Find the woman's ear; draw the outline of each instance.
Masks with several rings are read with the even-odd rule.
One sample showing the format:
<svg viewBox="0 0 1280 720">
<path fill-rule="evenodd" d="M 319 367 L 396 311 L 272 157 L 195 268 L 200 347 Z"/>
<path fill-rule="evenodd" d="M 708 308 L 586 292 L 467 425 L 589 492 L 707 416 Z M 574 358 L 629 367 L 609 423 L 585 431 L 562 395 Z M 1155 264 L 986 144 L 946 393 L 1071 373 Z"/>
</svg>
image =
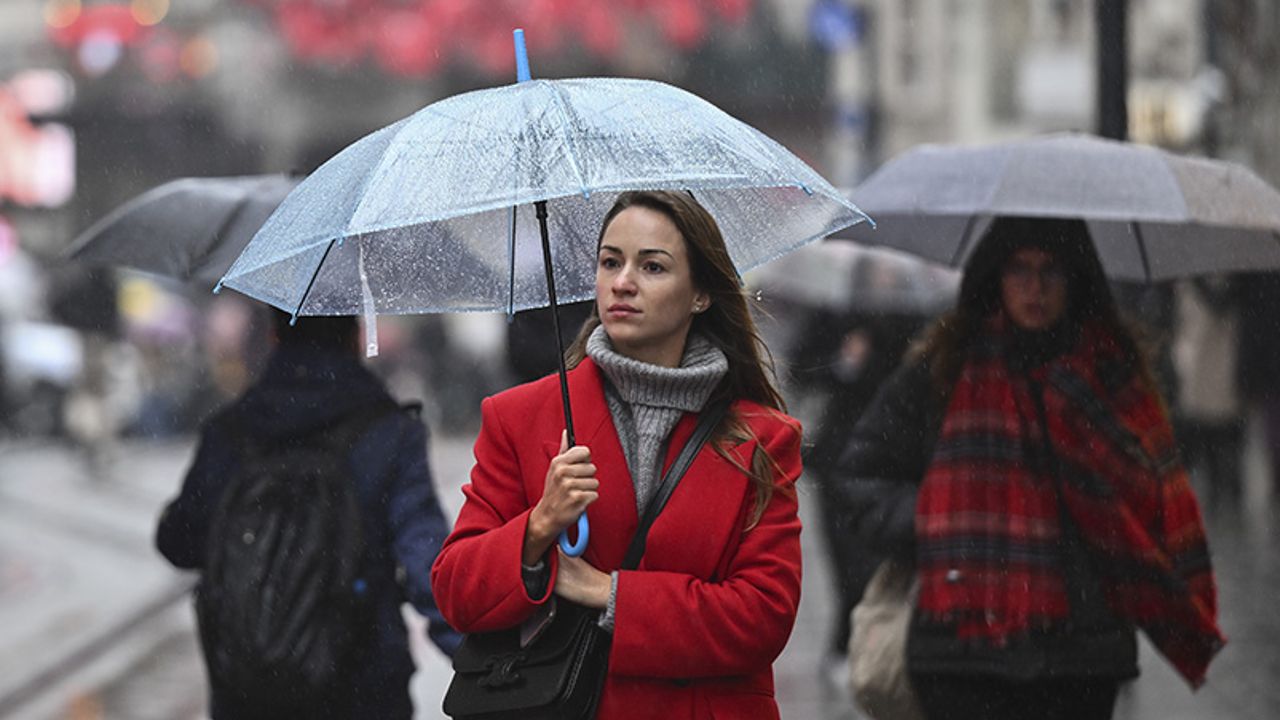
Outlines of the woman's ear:
<svg viewBox="0 0 1280 720">
<path fill-rule="evenodd" d="M 695 296 L 692 308 L 693 314 L 699 314 L 703 312 L 711 306 L 711 301 L 709 293 L 699 291 Z"/>
</svg>

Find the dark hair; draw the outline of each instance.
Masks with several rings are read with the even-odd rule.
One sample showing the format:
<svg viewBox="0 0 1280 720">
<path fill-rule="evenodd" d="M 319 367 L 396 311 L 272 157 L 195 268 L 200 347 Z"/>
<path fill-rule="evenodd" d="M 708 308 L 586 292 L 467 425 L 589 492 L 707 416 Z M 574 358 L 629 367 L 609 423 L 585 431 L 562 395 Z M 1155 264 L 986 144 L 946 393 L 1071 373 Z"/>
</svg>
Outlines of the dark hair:
<svg viewBox="0 0 1280 720">
<path fill-rule="evenodd" d="M 300 316 L 295 323 L 291 325 L 291 314 L 273 309 L 272 316 L 276 338 L 281 346 L 338 349 L 354 348 L 359 332 L 359 328 L 356 318 L 349 316 Z"/>
<path fill-rule="evenodd" d="M 598 249 L 610 222 L 622 211 L 632 207 L 641 207 L 663 214 L 675 225 L 685 242 L 694 286 L 711 298 L 711 304 L 705 311 L 694 315 L 690 332 L 700 334 L 722 351 L 728 360 L 728 372 L 708 403 L 744 398 L 777 411 L 783 411 L 786 405 L 771 378 L 774 374 L 772 358 L 755 325 L 737 272 L 715 219 L 687 192 L 657 191 L 635 191 L 621 193 L 603 220 L 597 242 Z M 756 483 L 757 503 L 751 522 L 759 519 L 773 492 L 778 465 L 760 448 L 748 469 L 739 467 Z M 724 449 L 722 440 L 742 441 L 751 437 L 751 431 L 744 421 L 732 413 L 715 433 L 715 448 L 723 457 L 737 465 Z M 593 302 L 590 314 L 566 354 L 566 363 L 573 368 L 585 358 L 587 340 L 600 322 L 597 306 Z"/>
<path fill-rule="evenodd" d="M 968 342 L 978 334 L 982 322 L 1002 306 L 1001 277 L 1009 258 L 1018 250 L 1030 247 L 1050 252 L 1066 273 L 1068 293 L 1065 321 L 1078 326 L 1086 322 L 1097 322 L 1112 334 L 1139 373 L 1153 390 L 1155 386 L 1148 362 L 1139 348 L 1136 330 L 1121 319 L 1105 274 L 1084 222 L 1076 219 L 1017 217 L 999 217 L 993 221 L 966 262 L 956 307 L 933 324 L 911 350 L 912 359 L 927 361 L 938 392 L 945 397 L 959 375 Z"/>
</svg>

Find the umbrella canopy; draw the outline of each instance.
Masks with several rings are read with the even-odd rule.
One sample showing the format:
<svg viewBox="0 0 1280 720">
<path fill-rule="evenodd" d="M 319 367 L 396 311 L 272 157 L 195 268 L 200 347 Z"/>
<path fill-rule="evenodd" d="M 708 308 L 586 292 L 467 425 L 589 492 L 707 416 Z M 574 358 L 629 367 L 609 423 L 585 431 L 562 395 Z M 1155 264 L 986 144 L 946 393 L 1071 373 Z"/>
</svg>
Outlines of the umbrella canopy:
<svg viewBox="0 0 1280 720">
<path fill-rule="evenodd" d="M 751 282 L 765 294 L 799 306 L 836 313 L 931 315 L 943 310 L 954 301 L 959 282 L 959 273 L 955 270 L 892 250 L 844 242 L 823 242 L 808 245 L 756 271 Z"/>
<path fill-rule="evenodd" d="M 962 266 L 993 217 L 1012 216 L 1084 219 L 1108 276 L 1121 280 L 1156 281 L 1204 273 L 1280 268 L 1280 193 L 1247 169 L 1232 163 L 1180 156 L 1150 147 L 1072 133 L 982 146 L 925 145 L 886 163 L 851 194 L 877 220 L 878 228 L 851 227 L 836 236 L 891 247 L 954 266 Z"/>
<path fill-rule="evenodd" d="M 539 228 L 532 212 L 513 213 L 510 208 L 546 200 L 557 293 L 562 301 L 582 300 L 593 296 L 596 243 L 601 221 L 619 192 L 635 189 L 688 190 L 716 217 L 740 272 L 865 218 L 859 209 L 803 162 L 773 140 L 686 91 L 655 81 L 604 78 L 531 81 L 449 97 L 363 138 L 320 167 L 291 193 L 224 277 L 222 284 L 298 315 L 516 310 L 548 305 Z"/>
<path fill-rule="evenodd" d="M 86 263 L 124 266 L 184 281 L 208 289 L 224 274 L 261 226 L 301 178 L 287 175 L 254 175 L 246 176 L 177 179 L 158 186 L 121 206 L 93 225 L 74 240 L 67 255 L 70 260 Z"/>
<path fill-rule="evenodd" d="M 689 191 L 716 218 L 739 273 L 867 217 L 808 165 L 777 143 L 696 96 L 660 82 L 628 79 L 528 80 L 521 31 L 515 32 L 521 83 L 446 98 L 356 142 L 316 170 L 289 195 L 219 283 L 297 315 L 328 315 L 470 311 L 517 310 L 552 305 L 555 342 L 561 336 L 555 303 L 593 297 L 598 234 L 605 215 L 621 191 L 649 189 Z M 579 518 L 579 542 L 561 536 L 561 549 L 575 557 L 587 547 L 586 514 Z M 563 354 L 558 352 L 568 442 L 575 443 Z M 376 323 L 366 322 L 368 353 L 377 353 Z M 537 214 L 516 209 L 531 204 Z"/>
</svg>

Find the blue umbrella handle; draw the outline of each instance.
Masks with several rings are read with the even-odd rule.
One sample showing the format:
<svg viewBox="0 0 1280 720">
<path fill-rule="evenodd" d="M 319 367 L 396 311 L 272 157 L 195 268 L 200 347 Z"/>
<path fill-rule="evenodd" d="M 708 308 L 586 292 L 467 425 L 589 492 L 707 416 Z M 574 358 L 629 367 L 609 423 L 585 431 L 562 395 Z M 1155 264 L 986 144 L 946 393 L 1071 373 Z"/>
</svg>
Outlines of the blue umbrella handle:
<svg viewBox="0 0 1280 720">
<path fill-rule="evenodd" d="M 559 537 L 559 544 L 560 548 L 565 555 L 572 557 L 579 557 L 585 550 L 588 544 L 589 536 L 589 525 L 586 513 L 585 512 L 579 516 L 577 523 L 578 535 L 576 543 L 571 543 L 569 539 L 568 530 L 563 530 Z"/>
</svg>

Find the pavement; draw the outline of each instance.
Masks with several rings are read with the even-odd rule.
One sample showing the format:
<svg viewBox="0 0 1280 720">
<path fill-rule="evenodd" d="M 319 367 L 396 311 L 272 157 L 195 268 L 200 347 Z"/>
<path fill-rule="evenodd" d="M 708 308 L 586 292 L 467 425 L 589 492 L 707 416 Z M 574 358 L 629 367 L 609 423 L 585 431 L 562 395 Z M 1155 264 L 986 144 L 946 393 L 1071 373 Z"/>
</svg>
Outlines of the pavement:
<svg viewBox="0 0 1280 720">
<path fill-rule="evenodd" d="M 98 718 L 196 720 L 204 717 L 204 680 L 187 592 L 193 577 L 170 568 L 151 548 L 151 534 L 161 506 L 176 490 L 193 451 L 189 440 L 167 443 L 129 442 L 121 448 L 119 464 L 109 479 L 96 476 L 71 449 L 55 444 L 0 440 L 0 718 L 19 720 L 93 720 Z M 1231 642 L 1211 667 L 1208 684 L 1194 694 L 1146 644 L 1142 648 L 1143 677 L 1123 688 L 1115 716 L 1120 720 L 1215 718 L 1248 720 L 1280 716 L 1280 615 L 1274 610 L 1280 597 L 1280 532 L 1276 498 L 1263 480 L 1256 432 L 1251 436 L 1244 506 L 1216 509 L 1206 515 L 1219 585 L 1222 623 Z M 814 521 L 816 493 L 801 484 L 805 571 L 801 605 L 792 639 L 776 665 L 777 695 L 784 719 L 855 720 L 860 717 L 840 686 L 829 679 L 843 674 L 823 656 L 831 611 L 827 561 Z M 430 452 L 445 511 L 456 514 L 471 460 L 469 437 L 436 435 Z M 441 718 L 440 701 L 450 676 L 447 660 L 414 631 L 414 654 L 420 668 L 411 686 L 419 720 Z M 420 630 L 422 620 L 407 610 L 409 623 Z"/>
</svg>

